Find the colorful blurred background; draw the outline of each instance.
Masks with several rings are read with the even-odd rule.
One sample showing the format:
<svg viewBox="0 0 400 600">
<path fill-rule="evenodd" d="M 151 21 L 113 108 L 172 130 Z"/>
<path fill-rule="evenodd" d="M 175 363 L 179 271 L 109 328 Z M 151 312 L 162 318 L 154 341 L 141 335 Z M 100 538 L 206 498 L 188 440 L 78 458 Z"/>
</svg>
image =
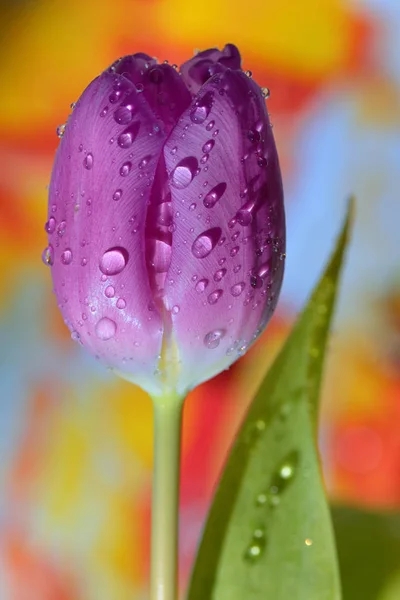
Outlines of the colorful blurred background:
<svg viewBox="0 0 400 600">
<path fill-rule="evenodd" d="M 140 50 L 178 65 L 198 49 L 235 42 L 255 80 L 272 91 L 268 103 L 281 160 L 287 204 L 288 240 L 286 276 L 278 312 L 257 345 L 231 370 L 193 392 L 186 403 L 182 465 L 181 522 L 181 585 L 183 591 L 216 479 L 236 428 L 267 363 L 282 343 L 329 255 L 351 192 L 357 197 L 357 217 L 334 328 L 324 386 L 320 444 L 327 488 L 333 504 L 347 504 L 351 509 L 336 509 L 335 514 L 346 600 L 393 600 L 400 597 L 400 523 L 394 512 L 400 505 L 400 9 L 399 0 L 216 0 L 198 5 L 182 0 L 22 0 L 0 3 L 0 349 L 0 600 L 138 600 L 147 598 L 152 450 L 152 417 L 150 400 L 143 392 L 107 373 L 73 341 L 57 310 L 49 272 L 39 259 L 45 243 L 46 191 L 57 143 L 56 127 L 64 122 L 84 87 L 117 57 Z M 362 594 L 357 585 L 372 568 L 377 577 Z"/>
</svg>

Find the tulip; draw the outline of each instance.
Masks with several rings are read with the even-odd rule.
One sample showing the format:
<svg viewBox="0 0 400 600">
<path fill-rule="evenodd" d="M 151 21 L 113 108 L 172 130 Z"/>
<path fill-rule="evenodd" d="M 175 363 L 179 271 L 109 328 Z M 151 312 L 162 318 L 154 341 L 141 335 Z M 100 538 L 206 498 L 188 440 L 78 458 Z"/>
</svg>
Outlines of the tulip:
<svg viewBox="0 0 400 600">
<path fill-rule="evenodd" d="M 240 67 L 240 54 L 235 46 L 228 44 L 221 53 L 216 49 L 201 52 L 182 65 L 180 72 L 168 64 L 157 64 L 156 60 L 141 53 L 119 59 L 86 88 L 69 117 L 57 151 L 49 191 L 49 214 L 46 228 L 50 242 L 43 259 L 50 265 L 59 307 L 75 339 L 122 376 L 138 384 L 154 396 L 172 388 L 180 395 L 230 366 L 244 352 L 264 328 L 276 305 L 283 274 L 285 235 L 283 197 L 279 163 L 262 90 Z"/>
<path fill-rule="evenodd" d="M 58 130 L 61 140 L 56 156 L 49 189 L 49 215 L 45 226 L 50 242 L 43 255 L 44 262 L 50 265 L 58 304 L 73 337 L 121 376 L 143 387 L 153 398 L 184 397 L 187 391 L 229 367 L 251 345 L 266 325 L 276 305 L 283 277 L 285 250 L 285 223 L 281 177 L 275 144 L 265 104 L 267 90 L 259 88 L 248 72 L 242 72 L 239 50 L 230 43 L 222 51 L 212 49 L 200 52 L 177 69 L 142 53 L 124 57 L 103 72 L 83 92 L 65 126 Z M 168 460 L 177 462 L 179 449 L 156 416 L 156 436 L 165 436 L 159 447 L 175 456 L 160 458 L 159 470 L 168 475 Z M 164 494 L 167 483 L 156 485 L 155 493 Z M 153 515 L 155 528 L 161 528 L 162 518 Z M 179 430 L 179 418 L 170 428 Z"/>
</svg>

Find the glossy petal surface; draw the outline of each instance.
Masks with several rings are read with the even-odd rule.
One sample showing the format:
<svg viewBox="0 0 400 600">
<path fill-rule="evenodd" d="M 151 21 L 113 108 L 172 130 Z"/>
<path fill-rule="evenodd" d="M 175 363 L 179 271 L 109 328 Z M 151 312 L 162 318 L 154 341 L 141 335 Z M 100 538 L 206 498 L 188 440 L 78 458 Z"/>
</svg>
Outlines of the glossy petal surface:
<svg viewBox="0 0 400 600">
<path fill-rule="evenodd" d="M 282 281 L 285 245 L 285 225 L 282 187 L 276 151 L 261 89 L 240 71 L 224 70 L 203 86 L 192 104 L 182 117 L 165 144 L 164 155 L 170 181 L 174 227 L 171 263 L 165 287 L 165 302 L 172 315 L 174 337 L 182 361 L 179 385 L 181 389 L 195 385 L 226 368 L 251 344 L 270 318 L 276 303 Z"/>
<path fill-rule="evenodd" d="M 104 73 L 86 89 L 70 117 L 56 157 L 49 192 L 49 215 L 56 220 L 54 232 L 48 236 L 52 247 L 52 272 L 55 292 L 63 315 L 75 338 L 110 366 L 118 369 L 150 391 L 158 385 L 152 374 L 157 366 L 162 340 L 162 320 L 154 305 L 145 259 L 145 225 L 147 205 L 157 165 L 165 138 L 163 123 L 156 119 L 143 94 L 138 93 L 132 83 L 119 75 Z"/>
</svg>

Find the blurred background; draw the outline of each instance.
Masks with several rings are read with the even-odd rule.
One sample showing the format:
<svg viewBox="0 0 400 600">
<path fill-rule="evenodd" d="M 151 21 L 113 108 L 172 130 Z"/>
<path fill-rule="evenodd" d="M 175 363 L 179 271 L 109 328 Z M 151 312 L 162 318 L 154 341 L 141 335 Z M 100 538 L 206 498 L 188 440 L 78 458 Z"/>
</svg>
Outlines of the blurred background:
<svg viewBox="0 0 400 600">
<path fill-rule="evenodd" d="M 242 52 L 244 69 L 251 69 L 255 80 L 272 91 L 268 102 L 283 171 L 288 223 L 287 267 L 281 302 L 269 328 L 248 355 L 229 371 L 191 393 L 185 408 L 181 504 L 181 584 L 184 591 L 201 528 L 218 474 L 235 431 L 265 366 L 280 346 L 323 267 L 340 226 L 349 194 L 357 197 L 357 218 L 340 297 L 324 384 L 320 444 L 327 488 L 333 504 L 351 507 L 334 510 L 346 600 L 393 600 L 400 598 L 400 522 L 394 511 L 400 507 L 400 8 L 399 0 L 252 0 L 216 0 L 199 6 L 184 0 L 23 0 L 3 2 L 0 8 L 0 600 L 138 600 L 147 598 L 152 449 L 151 401 L 143 392 L 107 373 L 73 341 L 58 312 L 48 270 L 39 259 L 46 242 L 44 228 L 48 184 L 57 143 L 56 127 L 65 121 L 74 102 L 89 82 L 118 56 L 141 51 L 178 65 L 199 49 L 235 42 Z"/>
</svg>

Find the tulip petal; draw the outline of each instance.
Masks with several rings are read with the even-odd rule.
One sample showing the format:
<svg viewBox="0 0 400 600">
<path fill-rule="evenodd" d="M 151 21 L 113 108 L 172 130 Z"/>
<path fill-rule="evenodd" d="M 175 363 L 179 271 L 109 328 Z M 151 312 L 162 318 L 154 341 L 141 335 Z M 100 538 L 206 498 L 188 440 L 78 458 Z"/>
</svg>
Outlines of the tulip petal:
<svg viewBox="0 0 400 600">
<path fill-rule="evenodd" d="M 175 69 L 170 64 L 157 64 L 156 60 L 145 54 L 139 53 L 124 57 L 112 67 L 113 71 L 122 74 L 132 82 L 139 91 L 143 93 L 149 105 L 158 118 L 163 121 L 166 132 L 169 133 L 176 123 L 183 111 L 187 108 L 191 101 L 191 96 L 181 77 Z"/>
<path fill-rule="evenodd" d="M 240 70 L 241 58 L 239 51 L 235 45 L 227 43 L 221 52 L 216 48 L 206 50 L 198 53 L 189 60 L 182 64 L 180 70 L 184 82 L 192 94 L 196 94 L 211 76 L 228 68 L 235 70 Z"/>
<path fill-rule="evenodd" d="M 183 115 L 165 144 L 164 157 L 170 180 L 171 197 L 174 220 L 171 263 L 166 280 L 164 302 L 172 317 L 172 334 L 180 355 L 181 365 L 178 388 L 181 392 L 211 377 L 236 360 L 264 328 L 274 309 L 282 282 L 285 244 L 285 225 L 282 184 L 276 150 L 263 96 L 259 87 L 242 72 L 228 70 L 214 76 L 203 86 L 191 105 Z"/>
<path fill-rule="evenodd" d="M 138 92 L 127 78 L 109 71 L 104 73 L 90 84 L 79 100 L 68 122 L 56 156 L 49 192 L 49 216 L 57 221 L 49 236 L 54 287 L 60 308 L 73 336 L 98 357 L 149 392 L 156 393 L 159 387 L 153 372 L 157 367 L 162 342 L 163 330 L 162 319 L 154 303 L 146 263 L 145 225 L 147 205 L 166 135 L 162 121 L 157 120 L 144 95 Z"/>
</svg>

